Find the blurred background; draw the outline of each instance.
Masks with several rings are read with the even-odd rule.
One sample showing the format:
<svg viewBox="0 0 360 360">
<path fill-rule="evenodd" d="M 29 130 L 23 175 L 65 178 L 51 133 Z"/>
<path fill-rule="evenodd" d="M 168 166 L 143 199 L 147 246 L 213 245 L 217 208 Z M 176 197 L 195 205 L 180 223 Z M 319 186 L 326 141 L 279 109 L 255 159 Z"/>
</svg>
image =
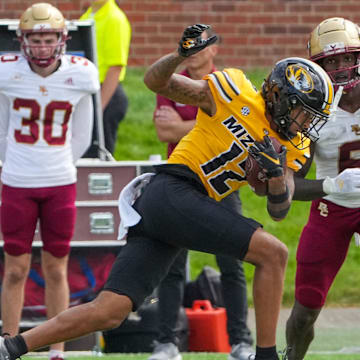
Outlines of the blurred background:
<svg viewBox="0 0 360 360">
<path fill-rule="evenodd" d="M 270 67 L 276 61 L 287 56 L 298 56 L 305 57 L 307 54 L 305 46 L 310 31 L 323 19 L 335 16 L 347 18 L 358 24 L 360 20 L 360 1 L 354 0 L 211 0 L 117 0 L 118 4 L 128 17 L 132 27 L 132 37 L 129 61 L 129 66 L 147 66 L 163 54 L 173 50 L 185 26 L 197 23 L 211 24 L 215 30 L 222 38 L 222 45 L 217 60 L 219 67 L 224 66 L 240 67 L 246 69 L 257 67 Z M 88 0 L 56 0 L 48 2 L 59 8 L 67 19 L 78 19 L 92 2 Z M 31 0 L 0 0 L 0 18 L 18 18 L 23 10 L 36 1 Z"/>
</svg>

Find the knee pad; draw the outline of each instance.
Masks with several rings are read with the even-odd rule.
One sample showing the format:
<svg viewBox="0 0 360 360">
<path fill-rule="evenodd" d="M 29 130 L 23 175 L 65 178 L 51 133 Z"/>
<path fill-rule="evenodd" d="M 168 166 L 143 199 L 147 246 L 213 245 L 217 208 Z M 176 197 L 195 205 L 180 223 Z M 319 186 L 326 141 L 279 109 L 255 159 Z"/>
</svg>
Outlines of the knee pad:
<svg viewBox="0 0 360 360">
<path fill-rule="evenodd" d="M 317 309 L 323 306 L 325 302 L 326 296 L 327 294 L 322 291 L 321 289 L 317 288 L 304 284 L 304 285 L 299 286 L 296 290 L 295 296 L 297 301 L 302 305 L 309 308 L 316 309 Z"/>
<path fill-rule="evenodd" d="M 32 251 L 31 242 L 30 243 L 26 243 L 12 239 L 14 240 L 10 239 L 4 242 L 4 251 L 10 255 L 13 256 L 19 256 L 29 252 L 29 255 Z"/>
<path fill-rule="evenodd" d="M 58 241 L 53 243 L 49 243 L 43 244 L 43 250 L 48 252 L 53 256 L 59 258 L 63 257 L 69 254 L 71 249 L 70 245 L 70 241 L 65 240 L 67 241 L 60 242 Z"/>
</svg>

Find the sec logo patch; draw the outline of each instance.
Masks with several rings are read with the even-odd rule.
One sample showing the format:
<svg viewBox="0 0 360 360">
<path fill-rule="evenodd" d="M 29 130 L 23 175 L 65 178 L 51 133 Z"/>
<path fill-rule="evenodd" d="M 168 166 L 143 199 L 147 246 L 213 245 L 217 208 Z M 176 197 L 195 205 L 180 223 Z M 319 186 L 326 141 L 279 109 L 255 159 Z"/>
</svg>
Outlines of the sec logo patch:
<svg viewBox="0 0 360 360">
<path fill-rule="evenodd" d="M 247 106 L 243 106 L 241 109 L 241 114 L 245 116 L 248 116 L 250 114 L 250 110 Z"/>
</svg>

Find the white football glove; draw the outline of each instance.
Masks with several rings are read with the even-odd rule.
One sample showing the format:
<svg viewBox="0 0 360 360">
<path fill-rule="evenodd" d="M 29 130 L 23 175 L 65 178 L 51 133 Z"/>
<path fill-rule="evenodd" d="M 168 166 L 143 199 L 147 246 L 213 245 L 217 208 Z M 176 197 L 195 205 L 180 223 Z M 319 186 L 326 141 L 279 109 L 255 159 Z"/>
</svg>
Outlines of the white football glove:
<svg viewBox="0 0 360 360">
<path fill-rule="evenodd" d="M 338 175 L 334 178 L 326 177 L 323 183 L 323 190 L 326 194 L 330 195 L 343 194 L 360 194 L 360 168 L 348 168 L 343 171 Z"/>
</svg>

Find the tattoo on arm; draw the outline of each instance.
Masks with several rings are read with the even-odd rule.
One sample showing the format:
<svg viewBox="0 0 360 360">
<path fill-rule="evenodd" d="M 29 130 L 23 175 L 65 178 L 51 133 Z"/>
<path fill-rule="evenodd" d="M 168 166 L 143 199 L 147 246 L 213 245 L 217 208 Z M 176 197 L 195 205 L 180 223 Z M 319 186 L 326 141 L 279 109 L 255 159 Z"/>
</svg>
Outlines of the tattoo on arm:
<svg viewBox="0 0 360 360">
<path fill-rule="evenodd" d="M 151 74 L 154 81 L 160 83 L 166 83 L 175 71 L 178 65 L 183 62 L 184 58 L 179 56 L 174 53 L 171 53 L 161 58 L 150 67 L 147 73 Z"/>
<path fill-rule="evenodd" d="M 150 66 L 145 75 L 144 81 L 148 88 L 153 91 L 174 101 L 185 104 L 201 107 L 206 109 L 210 108 L 209 93 L 210 92 L 208 84 L 205 80 L 193 80 L 185 76 L 174 73 L 178 65 L 185 59 L 176 53 L 172 53 L 163 57 Z"/>
<path fill-rule="evenodd" d="M 144 81 L 147 87 L 151 90 L 158 93 L 162 88 L 166 88 L 171 77 L 174 73 L 177 67 L 185 58 L 180 56 L 175 53 L 171 53 L 162 57 L 149 67 L 144 76 Z"/>
<path fill-rule="evenodd" d="M 167 91 L 167 96 L 173 100 L 181 103 L 200 107 L 206 100 L 207 96 L 207 92 L 205 86 L 208 86 L 204 80 L 192 80 L 183 76 L 179 75 L 175 75 L 169 80 L 169 85 Z"/>
</svg>

